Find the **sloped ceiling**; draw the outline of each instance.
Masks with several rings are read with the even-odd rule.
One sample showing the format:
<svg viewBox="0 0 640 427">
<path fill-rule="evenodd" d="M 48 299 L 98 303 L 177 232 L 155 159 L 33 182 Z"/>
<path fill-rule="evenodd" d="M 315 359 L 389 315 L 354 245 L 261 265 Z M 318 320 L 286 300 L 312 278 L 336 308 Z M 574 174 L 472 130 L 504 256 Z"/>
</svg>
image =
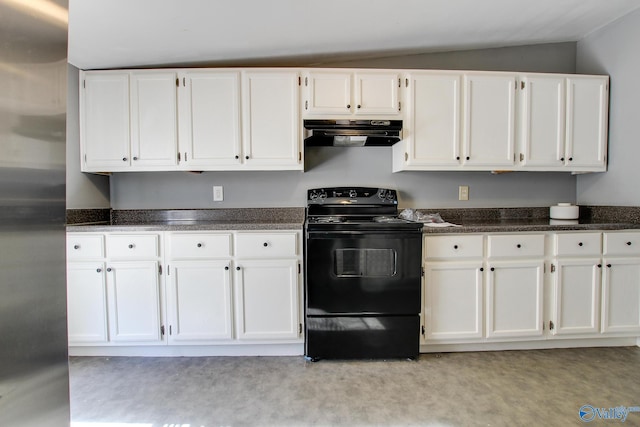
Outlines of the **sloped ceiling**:
<svg viewBox="0 0 640 427">
<path fill-rule="evenodd" d="M 545 43 L 576 41 L 640 7 L 640 1 L 634 0 L 293 0 L 69 0 L 69 62 L 82 69 L 92 69 L 172 65 L 243 65 L 295 62 L 302 60 L 308 65 L 317 64 L 338 58 L 357 58 Z"/>
</svg>

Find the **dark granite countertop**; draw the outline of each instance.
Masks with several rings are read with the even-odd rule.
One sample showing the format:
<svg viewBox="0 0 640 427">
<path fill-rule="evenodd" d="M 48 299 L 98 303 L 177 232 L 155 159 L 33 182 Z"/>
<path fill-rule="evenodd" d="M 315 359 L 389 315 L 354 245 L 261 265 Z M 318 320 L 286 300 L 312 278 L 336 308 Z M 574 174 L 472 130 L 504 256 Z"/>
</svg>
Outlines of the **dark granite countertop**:
<svg viewBox="0 0 640 427">
<path fill-rule="evenodd" d="M 220 230 L 281 230 L 302 229 L 304 221 L 305 212 L 304 208 L 235 208 L 233 209 L 189 209 L 167 210 L 111 210 L 108 219 L 101 217 L 102 221 L 96 221 L 96 214 L 80 215 L 77 211 L 72 215 L 67 214 L 67 232 L 101 232 L 124 231 L 128 232 L 143 231 Z M 75 221 L 68 221 L 71 216 Z M 82 221 L 89 218 L 91 221 Z"/>
<path fill-rule="evenodd" d="M 640 229 L 640 207 L 616 207 L 580 206 L 580 215 L 578 220 L 554 220 L 549 218 L 549 207 L 521 208 L 491 208 L 469 209 L 417 209 L 423 213 L 439 213 L 444 221 L 459 225 L 459 227 L 424 227 L 424 233 L 470 233 L 493 232 L 527 232 L 609 230 Z"/>
<path fill-rule="evenodd" d="M 571 231 L 606 230 L 640 229 L 640 223 L 595 221 L 589 220 L 581 220 L 571 221 L 567 220 L 537 219 L 513 219 L 491 220 L 487 219 L 467 220 L 456 222 L 460 227 L 432 227 L 426 226 L 422 229 L 424 233 L 470 233 L 493 232 L 518 232 Z"/>
<path fill-rule="evenodd" d="M 67 211 L 67 231 L 74 232 L 146 231 L 215 230 L 285 230 L 298 229 L 302 230 L 305 218 L 305 208 L 295 207 L 293 208 L 241 208 L 219 209 L 130 210 L 90 209 Z M 640 207 L 580 206 L 580 216 L 578 220 L 552 220 L 548 218 L 549 207 L 517 208 L 420 209 L 416 210 L 423 213 L 439 213 L 445 221 L 459 225 L 458 227 L 424 227 L 424 232 L 432 234 L 453 233 L 574 231 L 640 229 Z"/>
</svg>

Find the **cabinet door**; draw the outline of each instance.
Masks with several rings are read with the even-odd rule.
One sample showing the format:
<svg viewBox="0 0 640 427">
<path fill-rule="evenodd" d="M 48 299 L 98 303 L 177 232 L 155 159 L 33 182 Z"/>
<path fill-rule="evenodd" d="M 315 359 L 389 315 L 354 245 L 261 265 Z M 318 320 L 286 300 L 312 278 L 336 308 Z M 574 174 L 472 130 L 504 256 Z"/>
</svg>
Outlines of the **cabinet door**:
<svg viewBox="0 0 640 427">
<path fill-rule="evenodd" d="M 355 74 L 355 114 L 381 115 L 395 115 L 399 114 L 400 107 L 398 98 L 399 80 L 399 75 L 396 73 L 374 73 L 360 72 Z"/>
<path fill-rule="evenodd" d="M 460 127 L 462 75 L 458 73 L 449 74 L 412 74 L 409 78 L 409 84 L 407 101 L 408 121 L 405 132 L 405 139 L 408 144 L 406 165 L 447 166 L 456 166 L 460 164 Z"/>
<path fill-rule="evenodd" d="M 119 343 L 156 344 L 162 340 L 160 328 L 159 270 L 159 264 L 155 261 L 140 261 L 136 262 L 108 262 L 107 267 L 107 275 L 109 311 L 109 328 L 111 341 Z"/>
<path fill-rule="evenodd" d="M 542 326 L 543 302 L 543 261 L 530 261 L 504 262 L 491 262 L 488 267 L 487 278 L 487 338 L 524 338 L 541 337 L 543 332 Z"/>
<path fill-rule="evenodd" d="M 68 337 L 69 345 L 106 343 L 108 339 L 107 330 L 107 310 L 105 272 L 103 262 L 70 262 L 67 267 L 67 305 Z"/>
<path fill-rule="evenodd" d="M 515 75 L 507 75 L 488 73 L 483 73 L 465 75 L 464 114 L 464 144 L 463 163 L 468 166 L 479 166 L 495 168 L 502 166 L 514 166 L 515 86 L 516 82 Z"/>
<path fill-rule="evenodd" d="M 131 73 L 131 142 L 132 170 L 152 170 L 156 167 L 176 166 L 177 162 L 177 100 L 176 73 L 160 71 L 141 71 Z"/>
<path fill-rule="evenodd" d="M 248 340 L 295 339 L 299 337 L 298 326 L 298 280 L 297 269 L 298 262 L 294 260 L 275 260 L 271 261 L 241 260 L 236 268 L 235 294 L 237 335 L 237 339 Z"/>
<path fill-rule="evenodd" d="M 309 73 L 305 78 L 305 83 L 307 90 L 307 99 L 305 103 L 305 114 L 315 115 L 319 114 L 334 115 L 348 115 L 352 113 L 351 88 L 351 72 L 323 71 L 319 70 Z"/>
<path fill-rule="evenodd" d="M 640 333 L 640 258 L 610 258 L 604 260 L 602 300 L 602 333 L 630 333 L 635 335 Z"/>
<path fill-rule="evenodd" d="M 601 273 L 602 267 L 600 259 L 589 259 L 557 260 L 555 271 L 552 270 L 553 280 L 553 290 L 552 319 L 553 325 L 550 329 L 552 334 L 556 335 L 579 334 L 593 334 L 599 332 L 600 294 Z"/>
<path fill-rule="evenodd" d="M 460 263 L 448 263 L 427 263 L 425 270 L 425 299 L 424 303 L 425 311 L 425 339 L 429 341 L 452 340 L 481 338 L 483 334 L 483 311 L 482 307 L 483 297 L 482 262 Z"/>
<path fill-rule="evenodd" d="M 240 73 L 235 71 L 223 72 L 200 72 L 190 71 L 180 75 L 179 104 L 180 156 L 180 169 L 207 169 L 221 165 L 237 165 L 241 163 L 240 88 Z"/>
<path fill-rule="evenodd" d="M 606 169 L 607 136 L 608 132 L 608 77 L 584 77 L 576 76 L 567 79 L 567 85 L 566 154 L 567 164 L 574 169 L 581 170 L 598 170 L 602 171 Z"/>
<path fill-rule="evenodd" d="M 88 72 L 81 74 L 79 107 L 80 125 L 81 158 L 82 171 L 97 172 L 104 171 L 125 170 L 129 168 L 130 162 L 130 122 L 129 99 L 129 72 Z"/>
<path fill-rule="evenodd" d="M 523 166 L 542 166 L 550 168 L 560 168 L 564 165 L 565 157 L 565 79 L 557 76 L 550 76 L 536 75 L 523 78 L 521 84 L 522 93 L 520 116 L 520 125 L 521 147 L 520 160 Z"/>
<path fill-rule="evenodd" d="M 167 299 L 169 314 L 169 343 L 187 343 L 198 344 L 211 343 L 217 340 L 232 338 L 232 309 L 230 271 L 230 261 L 225 260 L 217 261 L 178 261 L 172 263 L 169 276 L 170 280 Z"/>
<path fill-rule="evenodd" d="M 277 71 L 256 71 L 244 73 L 243 82 L 243 136 L 244 162 L 249 168 L 266 169 L 303 169 L 301 146 L 302 135 L 300 131 L 299 108 L 299 80 L 297 72 Z"/>
</svg>

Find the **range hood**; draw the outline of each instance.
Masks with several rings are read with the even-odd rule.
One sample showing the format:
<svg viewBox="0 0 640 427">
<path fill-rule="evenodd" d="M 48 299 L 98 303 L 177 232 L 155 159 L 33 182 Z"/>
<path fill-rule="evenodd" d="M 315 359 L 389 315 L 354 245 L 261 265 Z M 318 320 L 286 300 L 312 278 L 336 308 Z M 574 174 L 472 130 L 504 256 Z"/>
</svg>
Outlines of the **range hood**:
<svg viewBox="0 0 640 427">
<path fill-rule="evenodd" d="M 305 146 L 337 146 L 350 147 L 373 146 L 390 146 L 401 140 L 402 120 L 355 120 L 344 119 L 340 120 L 304 120 L 304 126 L 306 130 Z"/>
</svg>

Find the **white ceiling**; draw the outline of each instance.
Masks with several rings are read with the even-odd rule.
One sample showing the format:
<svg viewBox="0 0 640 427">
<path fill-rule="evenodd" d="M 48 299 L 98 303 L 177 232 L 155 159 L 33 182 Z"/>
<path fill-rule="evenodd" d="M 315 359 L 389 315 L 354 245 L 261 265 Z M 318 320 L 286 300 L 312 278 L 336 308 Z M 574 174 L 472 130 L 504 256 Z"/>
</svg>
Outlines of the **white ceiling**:
<svg viewBox="0 0 640 427">
<path fill-rule="evenodd" d="M 115 68 L 143 66 L 206 64 L 254 64 L 303 59 L 308 65 L 348 57 L 372 57 L 384 55 L 444 51 L 558 42 L 575 41 L 640 7 L 639 0 L 89 0 L 69 0 L 69 62 L 82 69 Z"/>
</svg>

